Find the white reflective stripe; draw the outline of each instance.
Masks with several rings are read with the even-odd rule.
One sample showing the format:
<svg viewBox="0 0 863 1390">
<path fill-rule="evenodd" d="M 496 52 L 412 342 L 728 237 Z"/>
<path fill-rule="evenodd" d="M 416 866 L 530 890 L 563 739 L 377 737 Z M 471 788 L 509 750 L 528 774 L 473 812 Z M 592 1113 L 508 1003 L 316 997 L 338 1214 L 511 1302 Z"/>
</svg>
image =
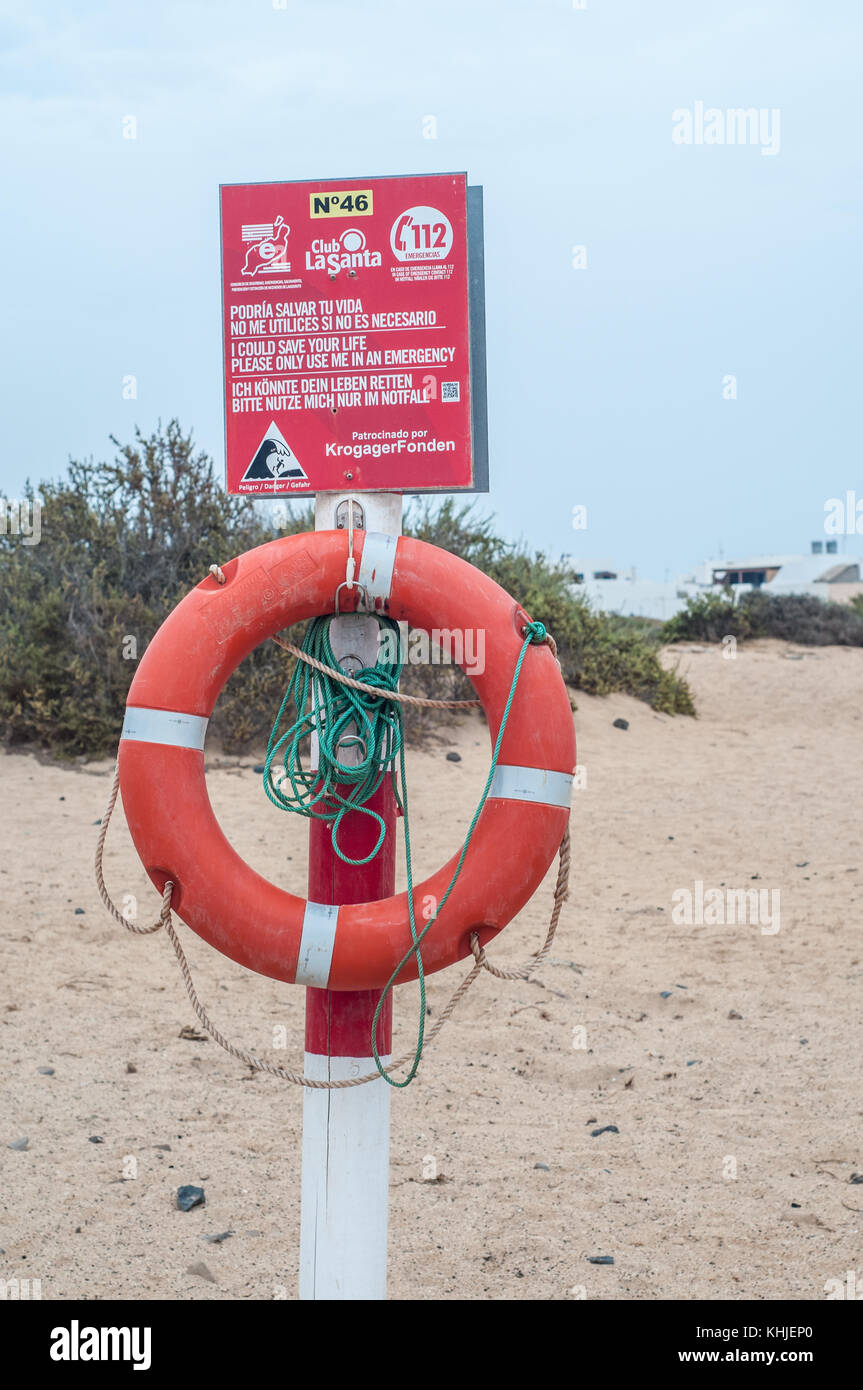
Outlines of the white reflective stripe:
<svg viewBox="0 0 863 1390">
<path fill-rule="evenodd" d="M 565 807 L 570 807 L 573 775 L 535 768 L 499 764 L 496 768 L 489 793 L 489 797 L 527 801 Z"/>
<path fill-rule="evenodd" d="M 392 583 L 392 577 L 398 537 L 390 534 L 378 532 L 367 532 L 364 537 L 362 556 L 357 580 L 364 588 L 367 594 L 369 607 L 377 607 L 377 601 L 388 601 Z"/>
<path fill-rule="evenodd" d="M 187 748 L 203 751 L 209 718 L 167 710 L 127 707 L 125 714 L 121 738 Z"/>
<path fill-rule="evenodd" d="M 306 905 L 295 980 L 299 984 L 324 988 L 328 984 L 335 939 L 339 906 L 308 901 Z"/>
</svg>

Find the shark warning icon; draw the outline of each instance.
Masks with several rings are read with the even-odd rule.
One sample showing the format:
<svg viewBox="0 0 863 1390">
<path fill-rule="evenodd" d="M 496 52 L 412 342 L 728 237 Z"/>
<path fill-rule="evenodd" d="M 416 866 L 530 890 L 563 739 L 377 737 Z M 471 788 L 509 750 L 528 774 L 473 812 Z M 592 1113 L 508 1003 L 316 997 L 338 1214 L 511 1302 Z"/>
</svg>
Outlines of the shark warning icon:
<svg viewBox="0 0 863 1390">
<path fill-rule="evenodd" d="M 270 481 L 276 483 L 292 480 L 307 480 L 307 475 L 276 424 L 272 421 L 244 475 L 242 481 Z"/>
</svg>

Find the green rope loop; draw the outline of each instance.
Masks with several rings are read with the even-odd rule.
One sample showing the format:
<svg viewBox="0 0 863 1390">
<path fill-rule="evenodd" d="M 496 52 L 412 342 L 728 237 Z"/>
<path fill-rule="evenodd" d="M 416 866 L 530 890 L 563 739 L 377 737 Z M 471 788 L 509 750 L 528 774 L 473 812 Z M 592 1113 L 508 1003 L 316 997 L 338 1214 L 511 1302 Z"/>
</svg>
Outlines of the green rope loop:
<svg viewBox="0 0 863 1390">
<path fill-rule="evenodd" d="M 420 932 L 416 922 L 402 714 L 400 703 L 386 699 L 385 691 L 396 691 L 403 663 L 390 657 L 390 650 L 400 651 L 401 643 L 381 643 L 376 666 L 356 673 L 356 678 L 381 690 L 381 697 L 356 691 L 298 661 L 270 734 L 263 778 L 266 794 L 276 807 L 308 817 L 332 822 L 333 847 L 343 862 L 358 866 L 370 862 L 380 850 L 387 830 L 383 818 L 363 804 L 375 793 L 389 770 L 397 804 L 402 812 L 407 878 L 407 901 L 412 944 L 401 959 L 381 992 L 371 1027 L 371 1046 L 376 1068 L 390 1086 L 402 1090 L 415 1078 L 422 1056 L 426 1011 L 425 977 L 420 947 L 454 890 L 491 787 L 526 652 L 531 644 L 547 641 L 546 627 L 539 621 L 524 626 L 523 639 L 493 751 L 489 772 L 448 887 Z M 387 998 L 412 955 L 416 960 L 420 995 L 416 1050 L 409 1070 L 403 1080 L 394 1080 L 384 1069 L 377 1046 L 377 1026 Z M 341 850 L 336 837 L 344 816 L 353 811 L 371 816 L 379 825 L 376 847 L 362 860 L 349 859 Z M 303 651 L 332 667 L 338 667 L 329 640 L 330 616 L 312 619 L 302 645 Z M 301 767 L 300 745 L 315 730 L 319 744 L 319 766 L 315 772 Z M 350 768 L 339 760 L 339 748 L 360 742 L 366 751 L 358 766 Z M 298 717 L 283 734 L 278 733 L 286 709 L 293 699 Z M 274 781 L 273 762 L 280 753 L 283 772 Z M 378 616 L 379 625 L 398 631 L 398 623 Z M 395 775 L 397 759 L 401 792 Z"/>
<path fill-rule="evenodd" d="M 269 737 L 263 777 L 265 793 L 276 807 L 313 819 L 331 822 L 333 846 L 341 861 L 358 867 L 370 862 L 381 849 L 387 829 L 383 818 L 365 805 L 381 784 L 399 751 L 403 739 L 399 706 L 385 698 L 385 692 L 397 690 L 402 666 L 397 642 L 381 643 L 376 666 L 359 671 L 356 678 L 381 690 L 380 697 L 339 684 L 298 660 Z M 364 859 L 352 859 L 341 850 L 337 836 L 345 815 L 357 811 L 376 822 L 378 834 L 375 846 Z M 317 618 L 310 623 L 302 647 L 307 654 L 334 668 L 338 666 L 329 639 L 330 618 Z M 301 743 L 314 732 L 318 735 L 320 765 L 316 771 L 301 766 Z M 340 750 L 361 746 L 366 750 L 356 766 L 343 763 Z M 292 700 L 298 716 L 283 734 L 278 733 L 286 710 Z M 398 625 L 383 617 L 378 623 L 398 632 Z M 281 761 L 281 772 L 274 772 L 274 762 Z"/>
</svg>

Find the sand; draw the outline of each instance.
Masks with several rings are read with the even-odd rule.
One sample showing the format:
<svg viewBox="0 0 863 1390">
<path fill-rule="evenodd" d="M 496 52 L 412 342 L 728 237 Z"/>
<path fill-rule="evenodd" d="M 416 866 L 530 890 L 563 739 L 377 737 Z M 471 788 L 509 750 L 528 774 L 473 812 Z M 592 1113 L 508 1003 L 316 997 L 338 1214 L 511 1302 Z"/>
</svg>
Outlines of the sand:
<svg viewBox="0 0 863 1390">
<path fill-rule="evenodd" d="M 730 661 L 715 647 L 666 653 L 693 682 L 700 719 L 664 718 L 630 697 L 578 698 L 579 759 L 588 783 L 574 794 L 572 892 L 550 960 L 532 983 L 480 982 L 424 1063 L 417 1083 L 393 1097 L 390 1294 L 393 1299 L 556 1299 L 825 1298 L 824 1283 L 861 1264 L 863 1212 L 861 1113 L 861 698 L 863 651 L 828 647 L 790 658 L 784 642 L 744 645 Z M 127 936 L 103 911 L 92 878 L 92 850 L 110 781 L 109 762 L 67 770 L 19 753 L 3 756 L 2 1068 L 0 1278 L 40 1279 L 43 1299 L 263 1299 L 296 1297 L 301 1092 L 267 1076 L 252 1076 L 213 1043 L 179 1036 L 194 1021 L 167 941 Z M 458 847 L 488 767 L 487 733 L 471 719 L 440 746 L 410 757 L 417 867 L 427 873 Z M 283 1061 L 301 1057 L 303 991 L 245 973 L 182 929 L 202 996 L 226 1034 Z M 253 865 L 299 893 L 304 892 L 306 827 L 267 803 L 249 758 L 210 761 L 207 783 L 227 836 Z M 782 924 L 686 924 L 673 920 L 676 890 L 718 887 L 779 889 Z M 106 877 L 117 900 L 136 894 L 146 921 L 158 907 L 118 814 L 110 830 Z M 540 941 L 551 900 L 551 879 L 494 947 L 497 959 L 514 964 Z M 178 1185 L 203 1185 L 207 1204 L 184 1214 L 174 1204 Z M 407 1043 L 415 1018 L 411 986 L 397 1000 L 397 1031 Z M 467 967 L 433 977 L 433 1014 Z M 272 1052 L 273 1026 L 286 1026 L 288 1049 Z M 425 1156 L 435 1158 L 438 1181 L 423 1180 Z"/>
</svg>

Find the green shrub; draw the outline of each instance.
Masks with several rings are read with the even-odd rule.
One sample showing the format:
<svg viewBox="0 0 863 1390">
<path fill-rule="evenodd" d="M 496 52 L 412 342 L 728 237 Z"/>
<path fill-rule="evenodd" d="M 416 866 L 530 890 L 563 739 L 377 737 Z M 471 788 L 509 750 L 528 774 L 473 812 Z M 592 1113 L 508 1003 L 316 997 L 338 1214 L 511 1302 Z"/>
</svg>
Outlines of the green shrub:
<svg viewBox="0 0 863 1390">
<path fill-rule="evenodd" d="M 777 638 L 802 645 L 830 645 L 863 646 L 863 616 L 851 607 L 808 595 L 792 594 L 772 595 L 756 590 L 744 595 L 744 607 L 754 635 Z"/>
<path fill-rule="evenodd" d="M 209 566 L 271 539 L 274 533 L 250 499 L 227 498 L 208 458 L 174 420 L 146 436 L 137 431 L 132 445 L 118 444 L 114 462 L 70 462 L 66 478 L 39 485 L 43 506 L 41 542 L 25 547 L 17 536 L 0 535 L 0 724 L 6 744 L 36 743 L 61 757 L 88 756 L 114 751 L 135 663 L 178 599 L 205 576 Z M 424 504 L 408 509 L 405 531 L 456 553 L 491 575 L 556 636 L 563 673 L 572 686 L 597 695 L 622 690 L 671 713 L 694 713 L 689 687 L 659 663 L 656 641 L 639 626 L 593 612 L 574 588 L 572 571 L 496 536 L 491 519 L 475 517 L 472 507 L 447 501 L 438 507 Z M 228 751 L 240 751 L 266 739 L 290 677 L 291 660 L 271 642 L 257 649 L 231 676 L 213 714 L 212 731 Z M 407 665 L 402 688 L 435 698 L 473 698 L 474 690 L 458 668 L 442 665 Z M 439 729 L 451 715 L 409 708 L 406 724 L 416 735 Z M 308 506 L 288 518 L 283 533 L 313 529 L 312 509 Z M 298 641 L 301 627 L 288 634 Z"/>
<path fill-rule="evenodd" d="M 744 606 L 736 604 L 734 593 L 724 594 L 708 593 L 686 599 L 686 607 L 665 623 L 661 631 L 661 639 L 667 643 L 688 640 L 716 642 L 729 635 L 742 639 L 754 635 Z"/>
<path fill-rule="evenodd" d="M 267 539 L 250 502 L 225 496 L 208 459 L 174 421 L 146 438 L 138 431 L 133 445 L 118 446 L 114 463 L 70 462 L 66 479 L 41 482 L 42 536 L 38 545 L 24 546 L 15 535 L 0 536 L 0 721 L 6 743 L 34 741 L 62 756 L 99 753 L 115 746 L 135 661 L 182 594 L 205 576 L 209 564 Z M 217 718 L 229 732 L 232 726 L 231 697 Z"/>
<path fill-rule="evenodd" d="M 772 637 L 804 645 L 863 645 L 863 607 L 856 599 L 848 606 L 801 594 L 770 594 L 757 588 L 742 594 L 736 603 L 733 594 L 707 594 L 688 599 L 685 609 L 667 622 L 662 629 L 662 640 L 671 643 L 683 640 L 718 641 L 729 634 L 741 639 L 761 637 Z"/>
</svg>

